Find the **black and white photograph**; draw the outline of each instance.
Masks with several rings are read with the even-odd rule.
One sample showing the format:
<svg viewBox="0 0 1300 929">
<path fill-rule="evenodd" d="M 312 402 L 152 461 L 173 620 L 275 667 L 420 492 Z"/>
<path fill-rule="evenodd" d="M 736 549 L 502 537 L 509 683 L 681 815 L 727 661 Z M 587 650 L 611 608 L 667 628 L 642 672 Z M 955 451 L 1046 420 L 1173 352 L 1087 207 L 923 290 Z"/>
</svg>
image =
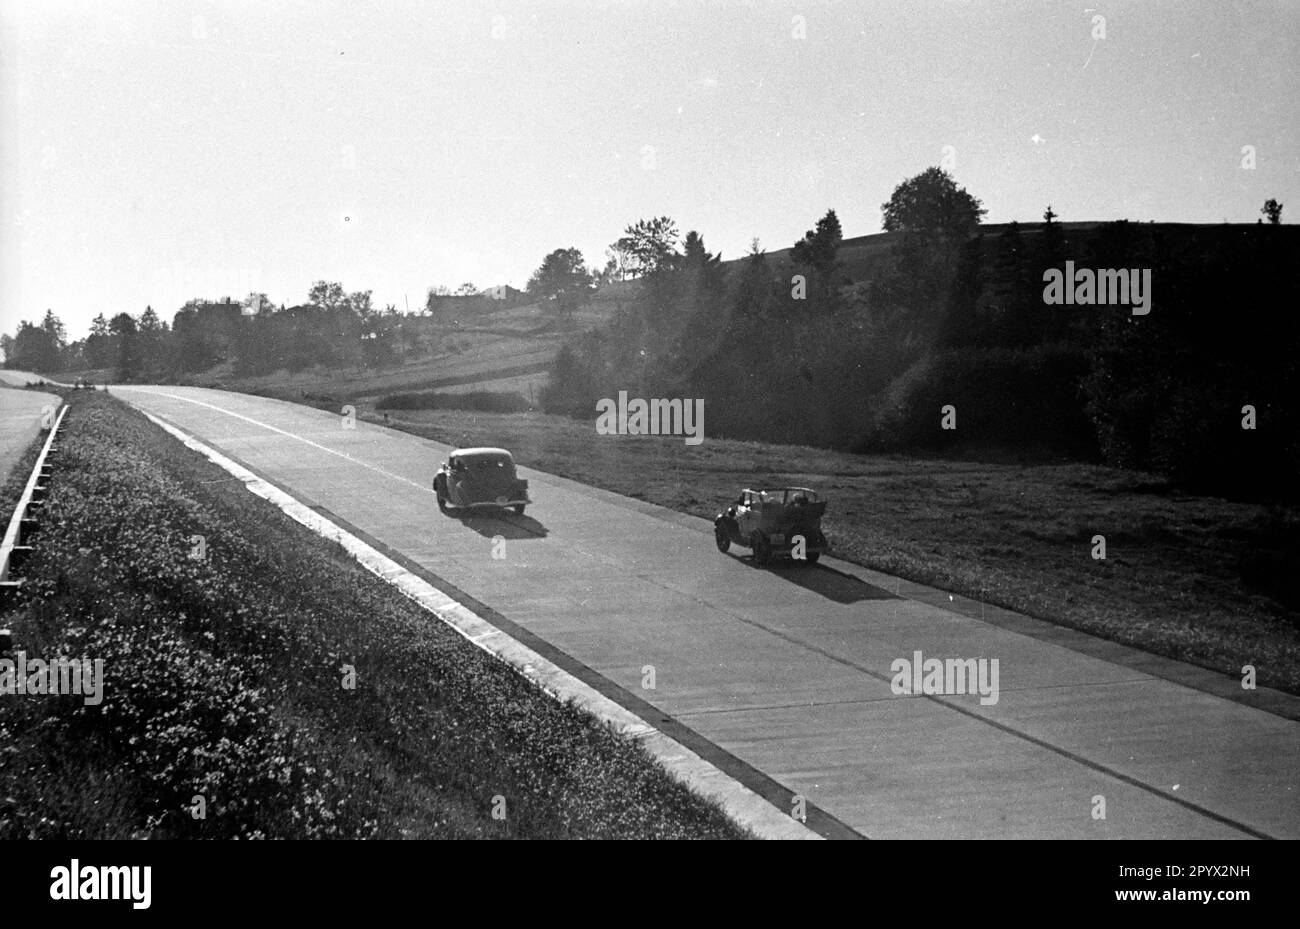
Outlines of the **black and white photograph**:
<svg viewBox="0 0 1300 929">
<path fill-rule="evenodd" d="M 446 862 L 543 877 L 541 887 L 577 894 L 582 872 L 681 871 L 762 867 L 776 892 L 800 862 L 838 861 L 882 886 L 940 888 L 900 857 L 964 863 L 1009 912 L 1042 892 L 1062 906 L 1179 913 L 1197 905 L 1230 922 L 1271 906 L 1257 840 L 1300 838 L 1300 262 L 1300 3 L 1220 0 L 0 0 L 0 879 L 7 905 L 76 917 L 197 914 L 211 888 L 302 868 L 306 903 L 331 911 L 331 884 L 371 885 L 385 867 L 419 868 L 382 895 L 397 906 Z M 585 840 L 598 846 L 437 845 L 434 840 Z M 853 852 L 784 843 L 860 840 Z"/>
</svg>

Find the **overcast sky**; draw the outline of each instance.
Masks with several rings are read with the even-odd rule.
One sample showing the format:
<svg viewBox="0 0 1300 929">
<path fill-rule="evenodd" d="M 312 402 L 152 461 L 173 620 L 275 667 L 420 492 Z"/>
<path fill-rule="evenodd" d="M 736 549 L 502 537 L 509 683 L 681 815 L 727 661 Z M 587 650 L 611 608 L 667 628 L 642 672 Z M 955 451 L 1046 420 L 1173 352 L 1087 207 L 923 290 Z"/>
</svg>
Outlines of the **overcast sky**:
<svg viewBox="0 0 1300 929">
<path fill-rule="evenodd" d="M 985 202 L 988 222 L 1038 220 L 1049 201 L 1063 220 L 1254 221 L 1268 196 L 1287 204 L 1284 222 L 1300 215 L 1300 2 L 977 3 L 591 2 L 432 4 L 401 0 L 77 3 L 0 0 L 0 330 L 53 309 L 79 338 L 96 312 L 138 314 L 149 303 L 168 321 L 187 298 L 265 291 L 276 304 L 302 302 L 313 279 L 340 280 L 348 290 L 373 289 L 375 304 L 420 307 L 430 285 L 524 283 L 548 250 L 575 245 L 598 267 L 606 246 L 637 218 L 667 214 L 731 259 L 758 237 L 766 249 L 786 247 L 833 207 L 848 237 L 880 231 L 880 207 L 897 183 L 949 157 L 957 181 Z M 1243 146 L 1254 146 L 1256 168 L 1242 168 Z"/>
</svg>

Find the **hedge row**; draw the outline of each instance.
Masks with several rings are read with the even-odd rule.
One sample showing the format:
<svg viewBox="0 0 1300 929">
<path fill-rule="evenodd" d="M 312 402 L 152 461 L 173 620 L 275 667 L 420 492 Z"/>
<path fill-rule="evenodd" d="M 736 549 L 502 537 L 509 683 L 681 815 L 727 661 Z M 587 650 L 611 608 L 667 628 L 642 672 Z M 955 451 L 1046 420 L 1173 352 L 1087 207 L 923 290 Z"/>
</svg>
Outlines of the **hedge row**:
<svg viewBox="0 0 1300 929">
<path fill-rule="evenodd" d="M 460 409 L 480 412 L 503 413 L 525 412 L 532 408 L 527 400 L 519 393 L 479 391 L 462 393 L 427 392 L 393 394 L 381 398 L 375 406 L 380 410 L 419 410 Z"/>
</svg>

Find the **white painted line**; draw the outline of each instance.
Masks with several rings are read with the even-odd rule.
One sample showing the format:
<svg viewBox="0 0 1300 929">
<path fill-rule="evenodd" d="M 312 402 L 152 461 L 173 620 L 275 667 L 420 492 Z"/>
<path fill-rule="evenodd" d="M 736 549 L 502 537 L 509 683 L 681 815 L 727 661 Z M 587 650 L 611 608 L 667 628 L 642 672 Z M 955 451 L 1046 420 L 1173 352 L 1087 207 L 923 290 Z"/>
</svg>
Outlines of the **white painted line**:
<svg viewBox="0 0 1300 929">
<path fill-rule="evenodd" d="M 607 724 L 624 737 L 635 739 L 676 779 L 703 796 L 718 802 L 729 817 L 763 839 L 821 839 L 818 835 L 674 739 L 470 611 L 454 599 L 274 485 L 181 430 L 146 412 L 148 419 L 244 483 L 249 491 L 271 502 L 296 521 L 326 538 L 339 543 L 371 572 L 384 579 L 484 651 L 505 661 L 556 699 L 573 702 Z"/>
<path fill-rule="evenodd" d="M 341 458 L 355 465 L 366 468 L 391 479 L 398 481 L 425 492 L 433 494 L 432 485 L 428 486 L 382 469 L 340 451 L 325 446 L 306 438 L 261 421 L 206 402 L 157 390 L 124 386 L 119 386 L 118 390 L 133 390 L 197 405 L 249 423 Z"/>
</svg>

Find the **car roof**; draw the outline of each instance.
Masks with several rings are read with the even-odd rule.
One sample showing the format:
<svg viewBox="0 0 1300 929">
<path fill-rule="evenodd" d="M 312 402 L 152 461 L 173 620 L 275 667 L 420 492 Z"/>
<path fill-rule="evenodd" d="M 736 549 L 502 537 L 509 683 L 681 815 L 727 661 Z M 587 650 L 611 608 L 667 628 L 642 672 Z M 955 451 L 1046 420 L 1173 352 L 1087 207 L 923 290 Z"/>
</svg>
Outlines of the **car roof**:
<svg viewBox="0 0 1300 929">
<path fill-rule="evenodd" d="M 456 449 L 450 453 L 450 457 L 466 458 L 481 457 L 498 457 L 503 456 L 507 458 L 512 458 L 511 453 L 505 449 L 492 447 L 468 447 L 470 448 Z"/>
<path fill-rule="evenodd" d="M 814 489 L 806 487 L 788 486 L 777 486 L 779 487 L 757 488 L 745 488 L 744 492 L 757 493 L 773 493 L 785 491 L 794 491 L 812 493 L 818 493 Z"/>
</svg>

